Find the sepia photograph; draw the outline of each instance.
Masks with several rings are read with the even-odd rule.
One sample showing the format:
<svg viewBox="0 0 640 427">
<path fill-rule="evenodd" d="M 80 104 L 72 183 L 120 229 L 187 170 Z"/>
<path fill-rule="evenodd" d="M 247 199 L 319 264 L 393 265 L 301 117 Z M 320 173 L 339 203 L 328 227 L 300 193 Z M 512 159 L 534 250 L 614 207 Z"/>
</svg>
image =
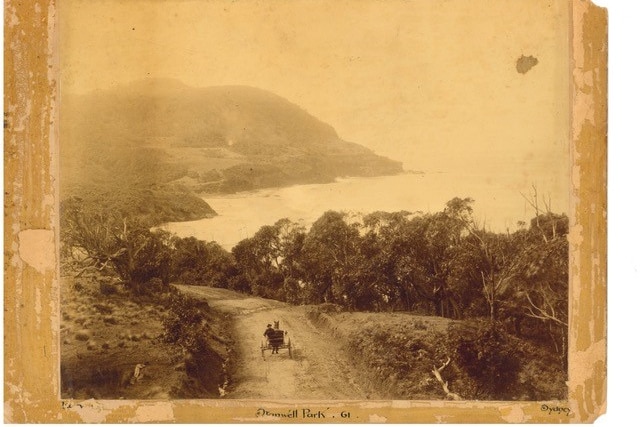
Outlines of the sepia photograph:
<svg viewBox="0 0 640 427">
<path fill-rule="evenodd" d="M 567 34 L 549 32 L 568 9 L 566 2 L 536 2 L 521 22 L 500 22 L 479 2 L 398 5 L 372 2 L 244 2 L 174 1 L 148 2 L 76 0 L 62 6 L 60 170 L 61 212 L 61 363 L 62 397 L 78 399 L 196 398 L 561 400 L 567 397 L 567 343 L 569 144 L 566 86 Z M 467 35 L 454 47 L 437 37 L 456 31 Z M 512 41 L 494 52 L 497 37 Z M 504 7 L 521 8 L 519 2 L 505 1 Z M 246 19 L 249 12 L 261 17 L 259 21 Z"/>
<path fill-rule="evenodd" d="M 224 417 L 230 422 L 383 422 L 389 418 L 364 415 L 348 406 L 406 408 L 472 404 L 482 422 L 484 405 L 538 402 L 531 418 L 520 409 L 502 413 L 518 423 L 540 415 L 554 420 L 588 416 L 572 391 L 572 350 L 585 349 L 596 332 L 573 335 L 571 303 L 580 283 L 578 255 L 583 219 L 576 217 L 582 170 L 577 170 L 575 140 L 597 134 L 594 125 L 576 132 L 573 63 L 576 7 L 573 0 L 296 0 L 69 0 L 56 5 L 56 213 L 57 320 L 54 324 L 57 394 L 64 410 L 81 411 L 105 401 L 168 402 L 194 400 L 212 407 L 245 407 L 241 415 Z M 595 124 L 606 121 L 597 109 L 584 115 Z M 596 197 L 604 197 L 604 182 L 593 176 Z M 589 43 L 604 43 L 598 32 Z M 599 360 L 588 371 L 602 372 Z M 110 421 L 107 415 L 83 422 Z M 199 421 L 219 422 L 200 413 Z M 597 86 L 587 96 L 602 96 Z"/>
<path fill-rule="evenodd" d="M 61 39 L 61 361 L 62 397 L 79 399 L 212 398 L 487 400 L 559 400 L 567 398 L 567 355 L 569 150 L 566 33 L 550 31 L 568 10 L 566 2 L 531 2 L 531 13 L 506 22 L 486 13 L 488 2 L 425 2 L 392 5 L 375 2 L 245 2 L 173 1 L 150 2 L 74 0 L 62 6 Z M 497 38 L 512 42 L 499 51 L 492 50 Z M 503 8 L 521 8 L 520 2 L 505 1 Z M 441 41 L 455 32 L 456 46 Z"/>
</svg>

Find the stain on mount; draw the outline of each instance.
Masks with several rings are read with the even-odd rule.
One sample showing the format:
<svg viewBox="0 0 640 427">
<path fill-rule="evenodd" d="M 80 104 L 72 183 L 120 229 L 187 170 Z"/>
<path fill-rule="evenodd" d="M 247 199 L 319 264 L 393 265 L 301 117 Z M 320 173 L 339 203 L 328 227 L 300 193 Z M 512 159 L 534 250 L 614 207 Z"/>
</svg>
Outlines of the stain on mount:
<svg viewBox="0 0 640 427">
<path fill-rule="evenodd" d="M 526 56 L 522 55 L 516 62 L 516 68 L 519 73 L 524 74 L 531 70 L 535 66 L 537 65 L 539 61 L 536 57 L 532 56 Z"/>
</svg>

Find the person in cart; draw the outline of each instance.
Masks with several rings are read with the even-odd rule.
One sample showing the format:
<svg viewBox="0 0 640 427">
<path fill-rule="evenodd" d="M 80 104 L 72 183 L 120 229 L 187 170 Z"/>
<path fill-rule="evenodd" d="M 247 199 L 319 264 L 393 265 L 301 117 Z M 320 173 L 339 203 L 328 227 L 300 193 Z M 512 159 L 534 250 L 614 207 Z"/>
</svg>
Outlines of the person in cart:
<svg viewBox="0 0 640 427">
<path fill-rule="evenodd" d="M 276 331 L 272 326 L 272 324 L 268 324 L 263 336 L 265 336 L 272 347 L 272 354 L 274 354 L 278 353 L 278 342 L 277 335 L 278 335 Z"/>
</svg>

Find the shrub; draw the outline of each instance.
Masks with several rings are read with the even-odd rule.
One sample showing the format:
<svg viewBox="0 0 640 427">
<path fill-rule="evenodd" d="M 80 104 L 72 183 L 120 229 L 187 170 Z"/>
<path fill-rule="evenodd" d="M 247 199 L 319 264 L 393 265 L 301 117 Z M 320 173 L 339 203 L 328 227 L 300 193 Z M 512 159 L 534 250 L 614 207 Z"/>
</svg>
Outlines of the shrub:
<svg viewBox="0 0 640 427">
<path fill-rule="evenodd" d="M 198 301 L 194 299 L 178 293 L 169 296 L 169 316 L 163 320 L 164 336 L 164 341 L 170 343 L 174 343 L 179 345 L 186 350 L 194 354 L 202 353 L 208 349 L 206 338 L 210 334 L 210 329 L 208 325 L 204 314 L 198 306 Z"/>
<path fill-rule="evenodd" d="M 248 278 L 245 274 L 237 274 L 230 277 L 228 281 L 228 288 L 235 291 L 246 293 L 251 293 L 251 284 Z"/>
<path fill-rule="evenodd" d="M 457 349 L 456 364 L 477 384 L 479 397 L 490 399 L 510 400 L 517 392 L 517 386 L 521 365 L 519 354 L 518 342 L 511 337 L 496 323 L 481 323 L 477 329 L 471 329 L 450 331 L 450 339 Z"/>
<path fill-rule="evenodd" d="M 113 307 L 109 305 L 100 303 L 93 304 L 93 306 L 100 314 L 112 314 L 113 312 Z"/>
<path fill-rule="evenodd" d="M 107 296 L 117 294 L 118 292 L 118 287 L 112 283 L 111 283 L 104 281 L 100 282 L 100 293 Z"/>
<path fill-rule="evenodd" d="M 424 329 L 417 331 L 409 325 L 382 329 L 378 327 L 366 327 L 356 334 L 350 335 L 350 347 L 354 355 L 365 356 L 362 360 L 378 382 L 377 389 L 388 397 L 418 399 L 436 399 L 444 397 L 441 386 L 431 379 L 431 369 L 445 361 L 449 352 L 446 346 L 447 342 L 445 333 Z M 443 374 L 446 380 L 450 380 L 449 371 Z"/>
<path fill-rule="evenodd" d="M 75 339 L 79 341 L 87 341 L 89 340 L 91 336 L 91 332 L 88 330 L 78 330 L 75 335 Z"/>
<path fill-rule="evenodd" d="M 117 286 L 114 284 L 108 282 L 102 281 L 99 286 L 100 293 L 106 296 L 115 295 L 118 291 Z"/>
<path fill-rule="evenodd" d="M 142 284 L 134 283 L 131 286 L 133 293 L 138 296 L 144 296 L 157 295 L 161 293 L 165 290 L 165 285 L 160 278 L 155 277 Z"/>
</svg>

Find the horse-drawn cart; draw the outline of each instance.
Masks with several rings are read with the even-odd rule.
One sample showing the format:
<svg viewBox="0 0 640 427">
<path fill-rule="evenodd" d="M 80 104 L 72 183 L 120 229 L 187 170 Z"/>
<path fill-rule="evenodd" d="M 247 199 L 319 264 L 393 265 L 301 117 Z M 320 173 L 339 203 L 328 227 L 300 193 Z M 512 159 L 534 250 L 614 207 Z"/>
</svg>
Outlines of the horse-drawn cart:
<svg viewBox="0 0 640 427">
<path fill-rule="evenodd" d="M 288 351 L 289 357 L 292 358 L 293 354 L 291 340 L 287 335 L 287 331 L 280 329 L 277 321 L 275 329 L 270 328 L 266 330 L 264 335 L 265 339 L 261 342 L 261 352 L 263 359 L 265 356 L 265 351 L 271 350 L 272 354 L 279 354 L 279 351 L 283 349 Z"/>
</svg>

